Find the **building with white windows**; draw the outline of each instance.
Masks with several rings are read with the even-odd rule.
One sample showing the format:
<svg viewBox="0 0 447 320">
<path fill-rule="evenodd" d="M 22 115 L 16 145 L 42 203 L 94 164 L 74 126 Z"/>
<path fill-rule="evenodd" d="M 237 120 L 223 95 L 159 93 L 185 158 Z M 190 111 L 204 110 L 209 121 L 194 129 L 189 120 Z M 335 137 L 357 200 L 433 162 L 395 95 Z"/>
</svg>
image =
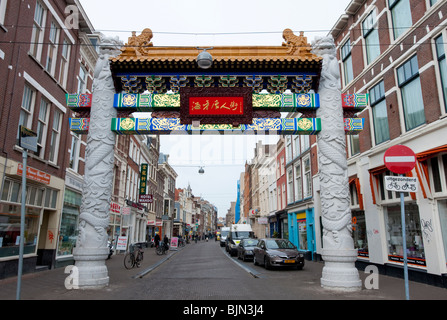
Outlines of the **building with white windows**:
<svg viewBox="0 0 447 320">
<path fill-rule="evenodd" d="M 341 73 L 342 93 L 370 93 L 369 106 L 358 115 L 365 119 L 365 129 L 357 136 L 348 136 L 347 144 L 353 232 L 355 246 L 358 250 L 358 265 L 376 264 L 380 270 L 389 274 L 402 274 L 403 252 L 403 241 L 406 241 L 410 278 L 419 279 L 445 287 L 445 276 L 447 272 L 447 145 L 445 137 L 447 133 L 447 72 L 445 54 L 447 47 L 447 31 L 446 27 L 447 1 L 423 0 L 352 0 L 331 31 L 336 43 Z M 400 216 L 400 197 L 398 193 L 387 191 L 383 176 L 394 175 L 385 168 L 383 156 L 387 148 L 400 144 L 409 147 L 415 152 L 417 159 L 416 167 L 406 175 L 416 177 L 419 181 L 419 190 L 405 193 L 406 240 L 402 238 L 402 226 Z"/>
<path fill-rule="evenodd" d="M 47 268 L 55 267 L 58 259 L 71 254 L 74 234 L 73 230 L 80 203 L 79 192 L 84 168 L 83 153 L 84 144 L 69 132 L 68 121 L 72 113 L 66 106 L 65 93 L 91 90 L 92 72 L 96 54 L 88 35 L 93 34 L 94 29 L 77 1 L 33 0 L 18 1 L 0 0 L 0 75 L 3 84 L 0 89 L 0 236 L 0 278 L 17 274 L 17 262 L 19 253 L 22 174 L 22 150 L 18 142 L 19 126 L 24 126 L 37 133 L 37 151 L 28 151 L 27 172 L 24 255 L 24 272 L 30 272 L 40 267 Z M 75 14 L 78 19 L 66 19 Z M 67 21 L 79 21 L 75 26 Z M 64 13 L 69 6 L 71 14 Z M 73 173 L 69 178 L 67 172 Z"/>
</svg>

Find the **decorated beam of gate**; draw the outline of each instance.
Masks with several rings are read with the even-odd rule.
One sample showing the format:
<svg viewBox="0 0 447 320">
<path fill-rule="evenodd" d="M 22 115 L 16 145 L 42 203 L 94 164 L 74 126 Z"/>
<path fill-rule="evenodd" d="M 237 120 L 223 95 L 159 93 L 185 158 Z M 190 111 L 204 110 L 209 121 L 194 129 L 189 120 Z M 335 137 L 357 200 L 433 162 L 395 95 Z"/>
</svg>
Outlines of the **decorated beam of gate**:
<svg viewBox="0 0 447 320">
<path fill-rule="evenodd" d="M 289 135 L 296 134 L 309 135 L 318 133 L 321 129 L 321 121 L 317 118 L 254 118 L 252 124 L 242 124 L 238 126 L 234 126 L 230 124 L 203 124 L 198 126 L 181 124 L 179 118 L 114 118 L 112 121 L 112 131 L 121 134 L 168 134 L 172 133 L 177 134 L 190 134 L 196 132 L 207 132 L 219 134 L 239 134 L 243 133 L 250 134 L 259 134 L 257 133 L 267 134 L 271 133 Z"/>
<path fill-rule="evenodd" d="M 180 94 L 124 94 L 115 94 L 114 107 L 121 110 L 121 109 L 132 110 L 142 112 L 147 112 L 163 110 L 180 110 Z M 252 99 L 254 109 L 265 109 L 288 112 L 303 109 L 312 109 L 314 110 L 320 106 L 318 94 L 253 94 Z"/>
<path fill-rule="evenodd" d="M 212 129 L 217 132 L 221 132 L 230 131 L 235 133 L 235 129 L 241 132 L 244 130 L 247 131 L 247 125 L 239 126 L 239 128 L 235 128 L 231 125 L 201 125 L 200 128 L 195 128 L 190 125 L 185 126 L 181 128 L 183 133 L 190 133 L 192 127 L 192 130 L 200 130 L 200 131 Z M 364 124 L 364 118 L 344 118 L 344 129 L 346 134 L 357 134 L 363 130 Z M 70 130 L 79 134 L 87 134 L 89 129 L 90 119 L 88 118 L 70 118 Z M 137 121 L 146 125 L 143 129 L 147 131 L 148 122 L 154 123 L 154 120 L 159 121 L 165 119 L 141 119 Z M 115 130 L 118 121 L 124 120 L 122 118 L 114 119 L 115 123 L 111 130 Z M 132 130 L 125 130 L 121 129 L 119 133 L 124 134 L 131 134 Z M 293 134 L 312 134 L 305 130 L 298 131 Z M 316 120 L 317 128 L 320 124 L 320 119 L 309 119 L 310 120 Z M 143 133 L 133 129 L 133 133 L 137 134 L 141 134 Z M 169 130 L 164 130 L 163 133 L 169 133 Z M 295 118 L 295 120 L 299 120 L 301 118 Z M 155 133 L 151 131 L 150 133 Z"/>
</svg>

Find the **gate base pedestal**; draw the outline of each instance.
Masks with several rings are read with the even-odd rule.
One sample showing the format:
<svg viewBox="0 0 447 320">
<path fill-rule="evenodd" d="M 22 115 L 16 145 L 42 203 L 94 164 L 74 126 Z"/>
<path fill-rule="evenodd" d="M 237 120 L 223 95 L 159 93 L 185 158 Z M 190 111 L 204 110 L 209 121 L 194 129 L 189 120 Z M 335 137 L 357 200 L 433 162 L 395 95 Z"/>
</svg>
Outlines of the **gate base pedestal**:
<svg viewBox="0 0 447 320">
<path fill-rule="evenodd" d="M 80 250 L 74 250 L 75 265 L 77 269 L 77 274 L 78 278 L 76 283 L 77 289 L 84 289 L 88 290 L 97 289 L 101 289 L 109 285 L 109 281 L 108 270 L 105 261 L 108 255 L 109 249 L 107 248 L 83 248 Z"/>
<path fill-rule="evenodd" d="M 355 262 L 357 259 L 357 250 L 347 249 L 342 249 L 338 250 L 334 249 L 323 250 L 322 256 L 325 263 L 322 274 L 321 282 L 321 286 L 326 289 L 331 289 L 339 291 L 356 291 L 361 290 L 362 286 L 361 279 L 360 281 L 358 271 L 355 266 Z"/>
</svg>

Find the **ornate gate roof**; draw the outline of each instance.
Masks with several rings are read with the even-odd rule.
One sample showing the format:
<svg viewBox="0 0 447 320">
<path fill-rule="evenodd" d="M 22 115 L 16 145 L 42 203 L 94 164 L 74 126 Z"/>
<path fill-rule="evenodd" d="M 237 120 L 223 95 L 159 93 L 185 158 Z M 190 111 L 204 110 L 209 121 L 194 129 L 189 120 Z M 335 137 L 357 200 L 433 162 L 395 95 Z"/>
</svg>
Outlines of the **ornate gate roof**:
<svg viewBox="0 0 447 320">
<path fill-rule="evenodd" d="M 117 92 L 141 93 L 147 90 L 154 93 L 178 92 L 179 88 L 185 86 L 214 87 L 227 87 L 252 86 L 255 93 L 265 89 L 270 93 L 282 93 L 288 88 L 294 93 L 306 93 L 311 89 L 317 91 L 322 64 L 322 58 L 315 55 L 311 52 L 311 48 L 302 32 L 297 36 L 289 29 L 284 30 L 283 35 L 284 41 L 281 46 L 226 46 L 214 47 L 207 51 L 213 56 L 213 64 L 210 68 L 205 70 L 198 67 L 196 60 L 197 55 L 203 50 L 195 47 L 155 47 L 151 41 L 153 36 L 151 29 L 146 29 L 139 35 L 133 34 L 129 39 L 127 44 L 121 49 L 122 53 L 117 57 L 111 59 L 111 69 Z"/>
</svg>

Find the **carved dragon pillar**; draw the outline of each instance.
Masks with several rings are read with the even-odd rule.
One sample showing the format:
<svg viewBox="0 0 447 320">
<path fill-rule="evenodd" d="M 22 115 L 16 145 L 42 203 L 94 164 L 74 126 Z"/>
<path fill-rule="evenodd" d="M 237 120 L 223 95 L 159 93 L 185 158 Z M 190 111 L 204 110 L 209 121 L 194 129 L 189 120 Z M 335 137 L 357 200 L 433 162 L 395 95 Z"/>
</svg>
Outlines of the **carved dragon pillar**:
<svg viewBox="0 0 447 320">
<path fill-rule="evenodd" d="M 116 111 L 113 107 L 113 102 L 115 91 L 109 64 L 109 58 L 119 53 L 117 40 L 107 38 L 102 40 L 100 47 L 100 55 L 94 71 L 93 96 L 90 118 L 91 118 L 87 143 L 84 181 L 81 210 L 79 220 L 79 232 L 74 253 L 75 265 L 78 270 L 77 289 L 93 289 L 105 287 L 109 282 L 108 272 L 105 262 L 108 254 L 107 239 L 108 241 L 107 229 L 109 222 L 109 212 L 113 183 L 113 174 L 115 135 L 110 129 L 111 119 L 116 117 Z"/>
<path fill-rule="evenodd" d="M 318 136 L 319 171 L 320 183 L 321 212 L 323 228 L 323 250 L 322 255 L 325 263 L 322 274 L 321 286 L 328 289 L 347 290 L 360 290 L 361 286 L 358 271 L 355 267 L 355 262 L 357 258 L 357 252 L 354 248 L 352 233 L 349 186 L 348 181 L 345 132 L 344 131 L 339 68 L 333 37 L 325 37 L 316 40 L 313 46 L 313 52 L 324 59 L 320 79 L 319 92 L 321 106 L 317 112 L 317 117 L 321 118 L 322 129 Z"/>
</svg>

